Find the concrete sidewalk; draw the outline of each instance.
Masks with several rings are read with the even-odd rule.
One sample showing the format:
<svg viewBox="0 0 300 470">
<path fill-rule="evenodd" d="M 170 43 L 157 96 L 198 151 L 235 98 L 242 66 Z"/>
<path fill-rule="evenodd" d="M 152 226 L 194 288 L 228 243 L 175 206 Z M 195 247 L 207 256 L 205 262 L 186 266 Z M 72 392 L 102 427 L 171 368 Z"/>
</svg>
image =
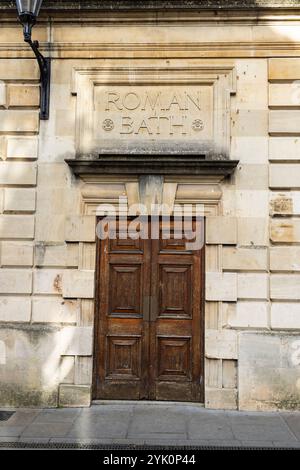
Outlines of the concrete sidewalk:
<svg viewBox="0 0 300 470">
<path fill-rule="evenodd" d="M 38 410 L 20 409 L 7 421 L 0 421 L 0 445 L 4 448 L 6 443 L 46 443 L 69 444 L 77 443 L 86 444 L 101 444 L 173 446 L 269 447 L 300 448 L 300 413 L 250 413 L 215 411 L 206 410 L 196 405 L 152 403 L 118 403 L 104 402 L 104 404 L 95 405 L 88 409 L 50 409 Z"/>
</svg>

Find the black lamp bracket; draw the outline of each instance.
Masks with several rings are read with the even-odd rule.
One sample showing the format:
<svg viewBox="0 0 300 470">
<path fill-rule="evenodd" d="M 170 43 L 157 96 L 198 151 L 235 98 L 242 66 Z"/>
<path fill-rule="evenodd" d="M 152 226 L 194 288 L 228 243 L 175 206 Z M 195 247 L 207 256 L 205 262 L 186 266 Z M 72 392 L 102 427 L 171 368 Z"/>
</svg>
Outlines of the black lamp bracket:
<svg viewBox="0 0 300 470">
<path fill-rule="evenodd" d="M 20 15 L 20 20 L 23 25 L 24 41 L 28 43 L 34 53 L 38 63 L 40 71 L 40 120 L 49 120 L 50 93 L 51 71 L 51 58 L 45 58 L 41 53 L 39 49 L 39 42 L 35 40 L 32 42 L 32 29 L 36 22 L 36 18 L 31 14 L 26 12 Z"/>
</svg>

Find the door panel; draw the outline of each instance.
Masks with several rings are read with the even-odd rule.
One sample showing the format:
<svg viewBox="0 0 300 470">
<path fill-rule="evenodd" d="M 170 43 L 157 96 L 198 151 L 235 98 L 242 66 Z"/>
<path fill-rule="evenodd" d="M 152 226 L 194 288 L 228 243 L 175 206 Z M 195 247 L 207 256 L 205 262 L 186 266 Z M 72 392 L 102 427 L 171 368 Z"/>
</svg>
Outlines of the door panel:
<svg viewBox="0 0 300 470">
<path fill-rule="evenodd" d="M 125 239 L 123 231 L 119 229 L 117 240 L 98 241 L 98 259 L 97 306 L 95 350 L 94 398 L 114 399 L 141 399 L 187 401 L 203 401 L 203 294 L 204 251 L 188 251 L 185 240 L 172 238 L 175 229 L 172 221 L 170 240 L 165 236 L 163 222 L 159 221 L 160 240 L 137 240 Z"/>
</svg>

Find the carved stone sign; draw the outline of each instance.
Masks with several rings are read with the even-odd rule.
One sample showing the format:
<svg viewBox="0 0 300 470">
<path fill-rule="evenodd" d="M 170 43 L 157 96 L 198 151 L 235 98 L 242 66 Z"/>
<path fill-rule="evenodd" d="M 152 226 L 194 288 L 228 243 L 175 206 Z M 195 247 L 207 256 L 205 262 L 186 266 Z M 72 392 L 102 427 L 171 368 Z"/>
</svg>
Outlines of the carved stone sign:
<svg viewBox="0 0 300 470">
<path fill-rule="evenodd" d="M 95 108 L 94 131 L 95 139 L 101 141 L 109 139 L 116 141 L 120 140 L 145 141 L 169 140 L 170 142 L 180 140 L 184 141 L 193 140 L 207 140 L 212 139 L 213 127 L 213 88 L 209 86 L 145 86 L 135 87 L 125 86 L 95 87 Z"/>
<path fill-rule="evenodd" d="M 148 67 L 132 68 L 116 68 L 74 69 L 74 92 L 77 96 L 77 156 L 87 158 L 106 153 L 138 153 L 178 153 L 205 154 L 212 153 L 228 156 L 230 143 L 230 96 L 235 90 L 235 78 L 234 67 L 230 64 L 226 66 L 199 67 L 153 68 Z"/>
</svg>

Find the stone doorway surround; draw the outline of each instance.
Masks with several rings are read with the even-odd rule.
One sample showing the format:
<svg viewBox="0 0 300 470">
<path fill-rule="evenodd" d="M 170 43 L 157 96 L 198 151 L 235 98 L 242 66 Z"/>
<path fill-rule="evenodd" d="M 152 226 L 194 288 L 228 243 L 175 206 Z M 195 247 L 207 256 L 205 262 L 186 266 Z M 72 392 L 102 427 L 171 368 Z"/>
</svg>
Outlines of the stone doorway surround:
<svg viewBox="0 0 300 470">
<path fill-rule="evenodd" d="M 230 217 L 223 217 L 222 196 L 224 175 L 209 175 L 204 176 L 187 176 L 179 178 L 177 176 L 147 177 L 147 195 L 152 194 L 154 199 L 157 193 L 158 185 L 162 184 L 162 203 L 170 206 L 188 204 L 202 204 L 204 209 L 204 214 L 207 219 L 206 238 L 206 262 L 205 343 L 205 402 L 207 407 L 237 409 L 237 384 L 231 377 L 236 377 L 237 359 L 237 332 L 224 329 L 224 316 L 231 302 L 237 302 L 237 274 L 222 273 L 222 244 L 236 244 L 236 222 Z M 82 297 L 89 297 L 81 300 L 81 328 L 84 333 L 78 340 L 78 353 L 77 361 L 81 361 L 85 369 L 83 375 L 87 381 L 86 370 L 90 371 L 89 378 L 90 384 L 60 385 L 60 406 L 89 406 L 92 398 L 93 334 L 92 329 L 94 318 L 94 284 L 96 251 L 95 232 L 96 217 L 104 213 L 98 210 L 100 205 L 107 204 L 118 207 L 119 197 L 126 198 L 129 206 L 143 202 L 151 205 L 151 198 L 141 202 L 140 177 L 136 175 L 118 176 L 94 174 L 80 174 L 81 200 L 81 213 L 75 222 L 80 239 L 81 264 L 78 271 L 70 282 L 70 293 L 64 295 L 81 296 L 74 284 L 78 281 L 83 286 Z M 223 387 L 223 381 L 228 370 L 228 388 Z M 231 162 L 232 171 L 238 162 Z M 212 386 L 218 383 L 220 387 Z M 85 279 L 87 283 L 81 283 Z"/>
</svg>

